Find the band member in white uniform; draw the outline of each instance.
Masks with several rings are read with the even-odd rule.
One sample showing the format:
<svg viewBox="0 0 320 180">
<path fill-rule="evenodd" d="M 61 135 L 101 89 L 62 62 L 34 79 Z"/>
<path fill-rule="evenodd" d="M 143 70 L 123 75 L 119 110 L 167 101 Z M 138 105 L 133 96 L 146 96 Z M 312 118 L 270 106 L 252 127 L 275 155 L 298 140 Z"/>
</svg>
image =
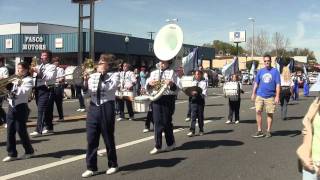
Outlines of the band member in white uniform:
<svg viewBox="0 0 320 180">
<path fill-rule="evenodd" d="M 3 79 L 4 79 L 9 77 L 9 73 L 7 68 L 4 64 L 5 57 L 4 59 L 4 57 L 0 57 L 0 80 Z M 0 125 L 5 124 L 5 128 L 6 126 L 6 114 L 3 108 L 2 107 L 3 102 L 5 98 L 4 97 L 0 97 Z"/>
<path fill-rule="evenodd" d="M 32 136 L 37 136 L 43 134 L 53 133 L 53 123 L 52 125 L 53 116 L 54 88 L 56 77 L 57 72 L 56 71 L 56 65 L 50 64 L 52 56 L 52 52 L 47 50 L 41 52 L 41 64 L 36 67 L 32 67 L 32 71 L 37 74 L 35 84 L 35 97 L 38 108 L 38 112 L 37 125 L 35 131 L 30 134 Z"/>
<path fill-rule="evenodd" d="M 53 64 L 56 66 L 57 74 L 55 86 L 54 91 L 54 101 L 56 105 L 59 117 L 59 121 L 63 121 L 64 120 L 63 107 L 64 85 L 65 87 L 65 78 L 64 76 L 65 72 L 63 68 L 59 67 L 60 63 L 60 58 L 58 57 L 54 57 L 52 60 Z"/>
<path fill-rule="evenodd" d="M 89 177 L 97 174 L 98 167 L 97 166 L 97 152 L 99 144 L 100 135 L 101 133 L 106 147 L 108 159 L 108 164 L 109 168 L 106 172 L 106 174 L 112 174 L 117 172 L 118 168 L 116 151 L 114 134 L 115 120 L 115 92 L 119 83 L 119 74 L 117 73 L 108 72 L 111 67 L 109 67 L 110 63 L 114 61 L 115 56 L 110 54 L 101 54 L 98 65 L 97 72 L 89 76 L 87 75 L 84 76 L 84 95 L 90 95 L 91 97 L 89 109 L 87 115 L 86 127 L 87 133 L 87 150 L 86 157 L 87 169 L 82 175 L 82 177 Z"/>
<path fill-rule="evenodd" d="M 192 91 L 191 94 L 190 104 L 191 114 L 191 122 L 190 131 L 187 135 L 191 137 L 195 135 L 195 131 L 196 119 L 198 119 L 199 131 L 199 135 L 203 135 L 204 131 L 203 126 L 204 128 L 204 114 L 205 98 L 207 95 L 207 83 L 205 79 L 203 77 L 203 72 L 199 70 L 196 70 L 194 75 L 194 79 L 192 83 L 193 86 L 196 86 L 201 88 L 202 92 Z"/>
<path fill-rule="evenodd" d="M 3 162 L 6 162 L 16 160 L 18 153 L 16 149 L 16 131 L 20 138 L 20 139 L 26 153 L 20 158 L 23 159 L 31 158 L 34 154 L 34 150 L 30 142 L 29 135 L 28 137 L 26 122 L 27 122 L 29 113 L 28 102 L 29 95 L 32 89 L 33 79 L 29 75 L 29 65 L 24 62 L 18 64 L 17 75 L 22 79 L 18 79 L 12 83 L 8 84 L 7 88 L 9 92 L 8 100 L 9 104 L 7 116 L 7 126 L 8 124 L 7 133 L 7 148 L 8 156 L 3 159 Z"/>
<path fill-rule="evenodd" d="M 120 117 L 116 120 L 119 121 L 120 121 L 124 119 L 125 118 L 124 109 L 124 101 L 126 104 L 129 115 L 129 120 L 133 120 L 134 118 L 134 113 L 132 105 L 133 96 L 134 96 L 133 88 L 137 80 L 135 75 L 134 72 L 133 72 L 129 70 L 130 66 L 128 63 L 124 63 L 123 66 L 123 70 L 120 74 L 120 83 L 119 85 L 120 91 L 125 92 L 131 92 L 132 96 L 122 96 L 124 97 L 120 100 L 118 102 L 120 114 Z"/>
<path fill-rule="evenodd" d="M 150 89 L 154 88 L 158 81 L 162 81 L 170 87 L 166 90 L 160 98 L 152 103 L 153 109 L 154 130 L 155 134 L 155 147 L 150 152 L 150 154 L 154 154 L 158 153 L 162 151 L 162 132 L 164 132 L 167 145 L 165 151 L 172 151 L 175 147 L 175 141 L 173 131 L 172 116 L 175 110 L 175 100 L 178 88 L 177 83 L 177 76 L 173 69 L 169 69 L 169 61 L 162 61 L 160 60 L 159 64 L 160 68 L 151 72 L 150 76 L 147 80 L 146 85 L 147 83 L 147 89 Z"/>
</svg>

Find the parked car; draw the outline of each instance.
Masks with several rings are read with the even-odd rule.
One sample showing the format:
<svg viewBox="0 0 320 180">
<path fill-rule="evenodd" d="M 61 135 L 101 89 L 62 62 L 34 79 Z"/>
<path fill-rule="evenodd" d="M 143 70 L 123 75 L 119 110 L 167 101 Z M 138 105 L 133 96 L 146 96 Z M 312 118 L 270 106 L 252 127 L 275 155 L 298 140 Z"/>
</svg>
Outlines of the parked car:
<svg viewBox="0 0 320 180">
<path fill-rule="evenodd" d="M 307 78 L 309 79 L 309 83 L 312 84 L 316 83 L 317 80 L 317 76 L 311 75 Z"/>
</svg>

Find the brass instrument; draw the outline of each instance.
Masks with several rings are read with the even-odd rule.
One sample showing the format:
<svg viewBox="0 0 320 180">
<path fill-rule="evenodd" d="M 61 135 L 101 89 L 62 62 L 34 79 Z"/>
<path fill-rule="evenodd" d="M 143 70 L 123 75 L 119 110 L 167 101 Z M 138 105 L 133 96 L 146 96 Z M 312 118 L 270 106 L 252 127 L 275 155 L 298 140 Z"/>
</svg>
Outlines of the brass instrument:
<svg viewBox="0 0 320 180">
<path fill-rule="evenodd" d="M 14 82 L 14 81 L 18 81 L 18 85 L 19 87 L 22 83 L 22 78 L 21 80 L 20 76 L 16 75 L 12 75 L 7 78 L 3 79 L 0 80 L 0 97 L 7 96 L 9 92 L 9 90 L 7 90 L 7 85 Z"/>
</svg>

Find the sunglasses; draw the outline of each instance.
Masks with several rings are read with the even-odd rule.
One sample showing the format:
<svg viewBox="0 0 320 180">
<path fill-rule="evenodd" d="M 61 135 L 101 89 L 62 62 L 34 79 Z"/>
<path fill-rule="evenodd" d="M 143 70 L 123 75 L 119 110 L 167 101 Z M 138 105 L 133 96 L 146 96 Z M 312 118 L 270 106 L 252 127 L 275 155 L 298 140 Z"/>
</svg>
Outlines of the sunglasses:
<svg viewBox="0 0 320 180">
<path fill-rule="evenodd" d="M 263 62 L 271 62 L 271 60 L 266 60 Z"/>
</svg>

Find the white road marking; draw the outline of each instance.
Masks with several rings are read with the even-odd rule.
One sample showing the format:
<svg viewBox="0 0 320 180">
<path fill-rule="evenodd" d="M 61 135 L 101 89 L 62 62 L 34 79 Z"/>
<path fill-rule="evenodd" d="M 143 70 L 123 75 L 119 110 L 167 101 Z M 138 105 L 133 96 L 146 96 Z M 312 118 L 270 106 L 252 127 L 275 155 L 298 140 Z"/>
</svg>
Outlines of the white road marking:
<svg viewBox="0 0 320 180">
<path fill-rule="evenodd" d="M 29 174 L 47 169 L 55 167 L 69 163 L 84 159 L 86 158 L 86 154 L 82 154 L 82 155 L 75 156 L 71 158 L 66 159 L 43 165 L 28 169 L 13 173 L 6 175 L 0 177 L 1 180 L 5 180 L 14 178 Z M 144 138 L 129 142 L 122 144 L 116 146 L 116 149 L 120 149 L 138 144 L 144 142 L 154 139 L 154 136 L 150 136 L 145 138 Z M 182 131 L 186 129 L 183 128 L 179 128 L 174 130 L 174 133 L 177 133 Z M 212 122 L 214 121 L 210 120 L 205 120 L 204 123 L 205 124 Z M 101 153 L 105 153 L 107 151 L 104 149 L 98 151 Z"/>
<path fill-rule="evenodd" d="M 252 110 L 255 109 L 255 106 L 248 108 Z"/>
</svg>

